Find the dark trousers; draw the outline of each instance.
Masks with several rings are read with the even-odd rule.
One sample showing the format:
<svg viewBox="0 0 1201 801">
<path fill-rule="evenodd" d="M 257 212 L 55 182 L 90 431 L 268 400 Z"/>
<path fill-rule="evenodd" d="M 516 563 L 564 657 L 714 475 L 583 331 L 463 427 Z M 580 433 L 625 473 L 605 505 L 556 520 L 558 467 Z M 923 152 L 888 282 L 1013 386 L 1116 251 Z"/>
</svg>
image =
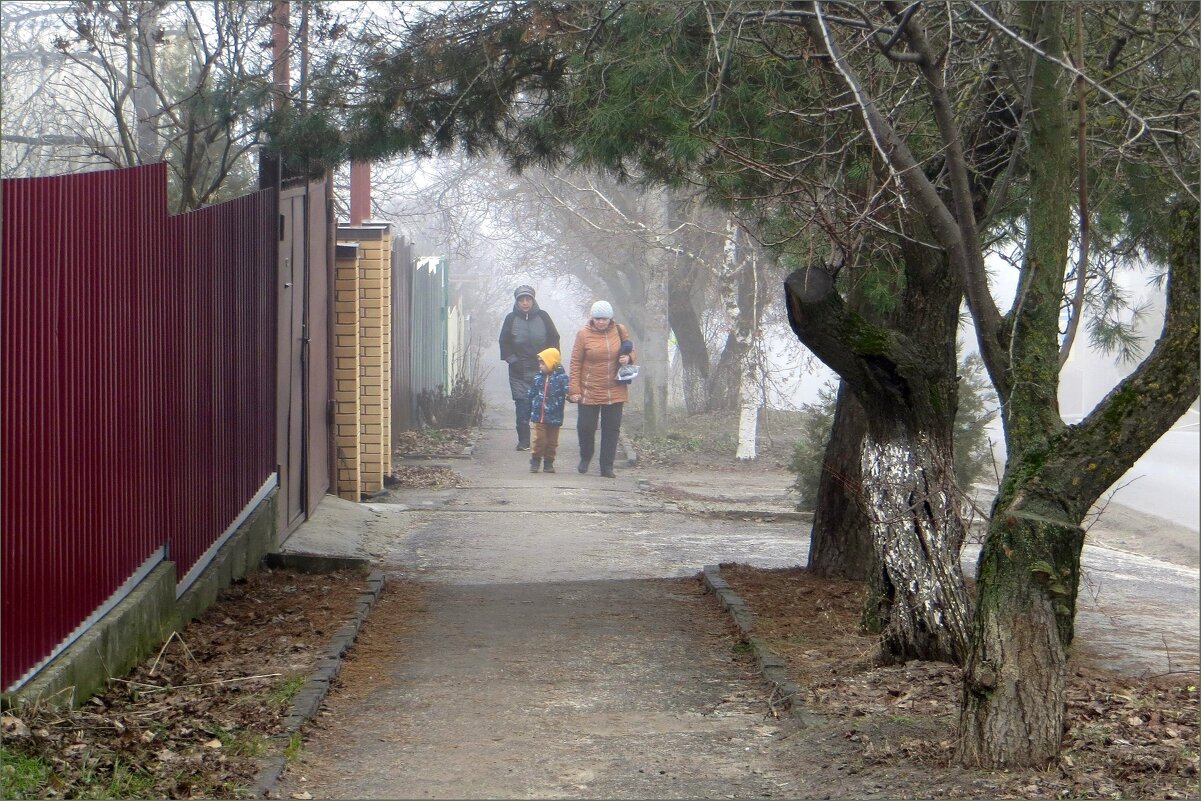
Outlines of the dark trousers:
<svg viewBox="0 0 1201 801">
<path fill-rule="evenodd" d="M 599 465 L 602 470 L 612 470 L 615 458 L 619 436 L 623 405 L 621 402 L 610 404 L 579 404 L 577 424 L 580 457 L 582 461 L 590 461 L 594 453 L 595 435 L 599 423 L 601 434 L 600 444 Z"/>
<path fill-rule="evenodd" d="M 516 428 L 519 444 L 529 447 L 530 441 L 530 420 L 532 412 L 532 404 L 530 400 L 526 399 L 515 400 L 516 424 Z"/>
</svg>

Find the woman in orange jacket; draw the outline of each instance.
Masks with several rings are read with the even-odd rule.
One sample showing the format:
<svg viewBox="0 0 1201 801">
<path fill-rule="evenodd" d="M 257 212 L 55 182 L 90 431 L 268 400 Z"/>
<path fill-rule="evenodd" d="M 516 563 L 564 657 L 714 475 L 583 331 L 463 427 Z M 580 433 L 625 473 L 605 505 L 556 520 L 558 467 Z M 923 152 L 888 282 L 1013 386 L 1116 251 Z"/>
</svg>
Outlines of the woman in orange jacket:
<svg viewBox="0 0 1201 801">
<path fill-rule="evenodd" d="M 595 436 L 599 424 L 601 435 L 599 461 L 600 475 L 614 479 L 614 463 L 619 435 L 623 405 L 628 399 L 628 382 L 620 382 L 617 375 L 619 367 L 633 364 L 635 355 L 631 345 L 623 349 L 622 342 L 630 340 L 625 327 L 614 322 L 612 305 L 602 300 L 593 304 L 589 320 L 576 335 L 571 356 L 568 399 L 579 404 L 577 424 L 580 458 L 578 471 L 586 474 L 594 452 Z"/>
</svg>

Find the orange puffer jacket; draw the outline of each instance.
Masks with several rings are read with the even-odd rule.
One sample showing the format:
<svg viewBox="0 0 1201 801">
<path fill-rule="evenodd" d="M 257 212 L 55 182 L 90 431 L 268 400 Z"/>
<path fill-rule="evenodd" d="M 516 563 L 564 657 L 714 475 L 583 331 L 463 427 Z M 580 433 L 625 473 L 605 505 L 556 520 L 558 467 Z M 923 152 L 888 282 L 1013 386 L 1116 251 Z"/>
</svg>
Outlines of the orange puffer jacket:
<svg viewBox="0 0 1201 801">
<path fill-rule="evenodd" d="M 576 335 L 570 360 L 570 381 L 568 391 L 569 396 L 582 395 L 581 404 L 602 404 L 623 403 L 628 400 L 628 384 L 617 383 L 618 353 L 622 338 L 628 338 L 628 332 L 625 326 L 611 322 L 604 332 L 595 329 L 590 320 Z M 629 353 L 631 365 L 635 362 L 636 351 Z"/>
</svg>

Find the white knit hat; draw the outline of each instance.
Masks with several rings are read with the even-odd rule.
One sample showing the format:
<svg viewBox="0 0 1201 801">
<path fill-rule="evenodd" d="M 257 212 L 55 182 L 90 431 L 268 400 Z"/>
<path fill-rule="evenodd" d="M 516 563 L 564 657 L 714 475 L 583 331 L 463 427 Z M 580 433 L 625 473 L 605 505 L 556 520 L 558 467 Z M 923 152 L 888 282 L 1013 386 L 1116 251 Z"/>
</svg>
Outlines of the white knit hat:
<svg viewBox="0 0 1201 801">
<path fill-rule="evenodd" d="M 609 302 L 601 300 L 594 303 L 591 308 L 590 316 L 593 318 L 601 318 L 612 319 L 613 315 L 613 308 Z"/>
</svg>

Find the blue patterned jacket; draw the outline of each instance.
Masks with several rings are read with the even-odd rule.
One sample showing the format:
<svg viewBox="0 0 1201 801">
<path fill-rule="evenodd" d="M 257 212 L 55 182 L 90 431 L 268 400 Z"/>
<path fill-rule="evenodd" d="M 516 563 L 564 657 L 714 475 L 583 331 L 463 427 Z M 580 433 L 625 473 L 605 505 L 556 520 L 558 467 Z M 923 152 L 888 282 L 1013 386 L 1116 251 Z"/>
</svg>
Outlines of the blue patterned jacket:
<svg viewBox="0 0 1201 801">
<path fill-rule="evenodd" d="M 569 379 L 562 365 L 558 365 L 548 374 L 539 371 L 534 377 L 528 396 L 532 406 L 531 422 L 562 426 L 563 422 L 564 409 Z"/>
</svg>

